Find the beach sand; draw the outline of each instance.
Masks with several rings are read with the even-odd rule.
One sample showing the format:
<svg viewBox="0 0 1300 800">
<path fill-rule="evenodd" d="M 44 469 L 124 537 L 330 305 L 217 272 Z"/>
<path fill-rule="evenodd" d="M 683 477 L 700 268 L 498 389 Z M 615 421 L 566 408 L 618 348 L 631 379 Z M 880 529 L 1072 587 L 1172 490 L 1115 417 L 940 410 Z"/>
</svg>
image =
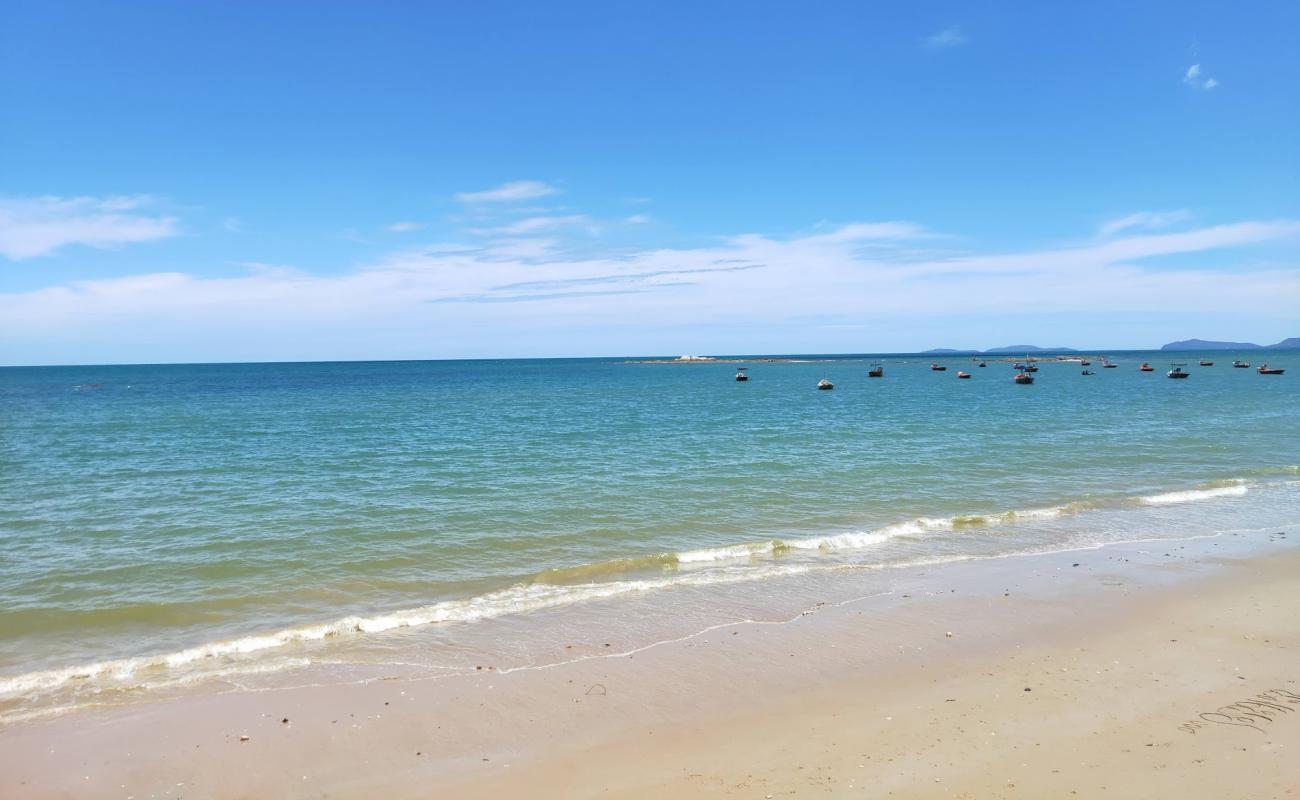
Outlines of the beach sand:
<svg viewBox="0 0 1300 800">
<path fill-rule="evenodd" d="M 500 673 L 490 669 L 455 677 L 207 694 L 9 725 L 0 731 L 0 798 L 528 797 L 636 797 L 1293 798 L 1300 794 L 1300 536 L 1276 532 L 961 563 L 901 574 L 890 594 L 816 607 L 786 624 L 733 624 L 633 653 L 612 653 L 547 668 Z"/>
</svg>

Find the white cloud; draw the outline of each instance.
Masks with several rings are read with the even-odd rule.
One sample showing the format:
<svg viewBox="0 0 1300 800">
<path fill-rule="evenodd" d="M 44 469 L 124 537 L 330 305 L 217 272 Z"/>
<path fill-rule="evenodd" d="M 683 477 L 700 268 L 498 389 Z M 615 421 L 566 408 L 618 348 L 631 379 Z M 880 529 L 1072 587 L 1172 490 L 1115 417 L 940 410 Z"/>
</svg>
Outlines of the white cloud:
<svg viewBox="0 0 1300 800">
<path fill-rule="evenodd" d="M 577 215 L 551 216 L 538 216 L 526 218 L 495 228 L 487 230 L 477 230 L 478 233 L 496 233 L 508 235 L 522 235 L 568 227 L 581 226 L 592 226 L 592 219 L 586 215 Z"/>
<path fill-rule="evenodd" d="M 385 226 L 386 231 L 399 233 L 410 232 L 419 230 L 425 227 L 422 223 L 407 221 L 400 221 Z"/>
<path fill-rule="evenodd" d="M 1201 78 L 1202 73 L 1200 64 L 1192 64 L 1186 71 L 1183 80 L 1184 83 L 1194 88 L 1202 90 L 1210 90 L 1220 85 L 1218 80 L 1214 78 Z"/>
<path fill-rule="evenodd" d="M 1098 236 L 1105 238 L 1110 237 L 1121 231 L 1132 229 L 1152 229 L 1164 227 L 1187 219 L 1191 216 L 1188 211 L 1182 209 L 1164 212 L 1138 212 L 1103 223 L 1098 229 Z"/>
<path fill-rule="evenodd" d="M 173 272 L 67 283 L 38 290 L 0 294 L 0 359 L 11 363 L 51 341 L 66 341 L 73 352 L 115 346 L 118 360 L 143 358 L 139 348 L 189 343 L 191 349 L 170 358 L 221 358 L 380 357 L 400 346 L 424 357 L 520 353 L 520 348 L 547 347 L 574 353 L 624 347 L 635 336 L 654 352 L 665 331 L 729 326 L 740 331 L 788 331 L 882 319 L 907 319 L 911 328 L 945 316 L 1002 321 L 1020 297 L 1031 300 L 1031 314 L 1162 315 L 1174 310 L 1189 321 L 1217 313 L 1258 318 L 1260 309 L 1300 308 L 1300 265 L 1253 266 L 1234 253 L 1210 253 L 1300 236 L 1300 220 L 1238 222 L 1172 233 L 1130 235 L 1036 251 L 916 257 L 911 237 L 928 235 L 912 223 L 859 223 L 789 239 L 750 233 L 704 247 L 619 251 L 583 258 L 554 254 L 547 239 L 519 238 L 475 248 L 439 247 L 398 251 L 366 267 L 341 274 L 313 274 L 298 269 L 262 266 L 239 277 L 206 278 Z M 1166 257 L 1156 266 L 1144 266 L 1145 259 L 1201 252 L 1196 269 L 1177 269 Z M 194 352 L 206 342 L 229 343 L 243 338 L 246 351 Z M 170 332 L 165 343 L 150 334 L 162 325 Z M 470 341 L 477 351 L 448 350 Z"/>
<path fill-rule="evenodd" d="M 630 216 L 626 217 L 624 221 L 630 224 L 648 224 L 652 219 L 646 214 L 635 214 Z"/>
<path fill-rule="evenodd" d="M 958 25 L 953 25 L 924 38 L 923 43 L 927 48 L 939 49 L 957 46 L 968 42 L 969 38 Z"/>
<path fill-rule="evenodd" d="M 176 221 L 170 217 L 148 216 L 137 213 L 138 209 L 149 204 L 151 198 L 116 196 L 103 198 L 43 196 L 37 197 L 0 199 L 0 254 L 14 261 L 52 253 L 65 246 L 78 244 L 96 247 L 113 247 L 129 243 L 150 241 L 176 235 Z"/>
<path fill-rule="evenodd" d="M 492 189 L 475 192 L 462 192 L 455 195 L 457 200 L 464 203 L 502 202 L 525 200 L 556 194 L 559 190 L 542 182 L 525 180 L 506 183 Z"/>
</svg>

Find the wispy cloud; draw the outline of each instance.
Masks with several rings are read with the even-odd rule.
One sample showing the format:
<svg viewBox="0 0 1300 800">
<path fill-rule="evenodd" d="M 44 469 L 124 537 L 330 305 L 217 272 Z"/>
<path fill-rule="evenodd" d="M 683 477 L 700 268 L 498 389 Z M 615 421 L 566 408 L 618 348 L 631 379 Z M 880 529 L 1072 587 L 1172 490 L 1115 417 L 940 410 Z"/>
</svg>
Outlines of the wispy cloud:
<svg viewBox="0 0 1300 800">
<path fill-rule="evenodd" d="M 138 210 L 152 202 L 150 198 L 141 196 L 117 196 L 104 198 L 43 196 L 37 197 L 0 199 L 0 253 L 12 260 L 20 260 L 52 253 L 68 245 L 84 245 L 103 248 L 161 239 L 177 234 L 176 220 L 170 217 L 143 215 Z"/>
<path fill-rule="evenodd" d="M 1199 90 L 1211 90 L 1220 85 L 1217 79 L 1210 77 L 1202 77 L 1202 71 L 1199 63 L 1190 66 L 1186 71 L 1183 78 L 1183 82 L 1187 85 Z"/>
<path fill-rule="evenodd" d="M 386 231 L 398 233 L 412 232 L 424 228 L 424 224 L 411 221 L 400 221 L 385 226 Z"/>
<path fill-rule="evenodd" d="M 667 276 L 685 276 L 712 273 L 734 272 L 762 268 L 762 264 L 743 264 L 745 265 L 668 270 L 638 273 L 619 273 L 587 277 L 538 281 L 527 281 L 492 287 L 492 291 L 545 290 L 604 284 L 638 282 Z"/>
<path fill-rule="evenodd" d="M 940 49 L 958 46 L 968 42 L 969 38 L 963 31 L 959 25 L 953 25 L 924 38 L 922 41 L 925 47 L 933 49 Z"/>
<path fill-rule="evenodd" d="M 589 216 L 581 214 L 575 215 L 551 216 L 537 216 L 525 218 L 502 226 L 490 229 L 475 229 L 475 233 L 483 234 L 526 235 L 568 227 L 583 226 L 592 226 L 592 221 Z"/>
<path fill-rule="evenodd" d="M 507 202 L 524 200 L 552 195 L 558 193 L 558 189 L 542 182 L 524 180 L 505 183 L 492 189 L 474 192 L 462 192 L 455 195 L 457 200 L 464 203 Z"/>
<path fill-rule="evenodd" d="M 1260 309 L 1300 308 L 1300 264 L 1256 265 L 1242 249 L 1300 238 L 1300 220 L 1237 221 L 1173 232 L 1146 233 L 1141 221 L 1117 227 L 1109 237 L 1029 251 L 916 255 L 912 237 L 934 236 L 915 223 L 864 222 L 792 237 L 752 234 L 722 238 L 711 246 L 612 251 L 577 257 L 547 248 L 547 239 L 514 237 L 473 248 L 440 246 L 396 251 L 360 269 L 321 275 L 290 268 L 259 268 L 244 276 L 207 278 L 176 272 L 64 283 L 37 290 L 0 294 L 0 356 L 21 361 L 20 350 L 52 340 L 109 343 L 135 353 L 159 325 L 169 326 L 171 341 L 226 342 L 245 336 L 249 350 L 225 355 L 263 354 L 267 341 L 311 342 L 312 351 L 275 352 L 274 357 L 367 357 L 403 341 L 423 354 L 455 355 L 445 343 L 466 340 L 465 330 L 482 331 L 484 347 L 532 346 L 591 352 L 593 329 L 614 343 L 636 335 L 653 352 L 665 331 L 731 327 L 740 331 L 800 331 L 807 324 L 855 324 L 888 316 L 918 325 L 946 315 L 1005 321 L 1009 298 L 1032 297 L 1033 314 L 1140 315 L 1258 315 Z M 1178 255 L 1197 254 L 1194 267 L 1179 268 Z M 370 350 L 359 350 L 358 329 L 367 330 Z"/>
<path fill-rule="evenodd" d="M 1098 229 L 1098 237 L 1108 238 L 1122 231 L 1134 229 L 1156 229 L 1187 220 L 1190 216 L 1188 210 L 1179 210 L 1156 212 L 1138 212 L 1105 222 Z"/>
</svg>

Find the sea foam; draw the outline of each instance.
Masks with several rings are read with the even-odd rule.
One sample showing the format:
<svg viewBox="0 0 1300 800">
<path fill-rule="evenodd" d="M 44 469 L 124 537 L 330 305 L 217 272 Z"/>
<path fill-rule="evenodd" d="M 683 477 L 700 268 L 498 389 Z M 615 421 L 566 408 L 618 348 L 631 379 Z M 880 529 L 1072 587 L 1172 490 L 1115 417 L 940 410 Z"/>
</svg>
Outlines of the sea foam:
<svg viewBox="0 0 1300 800">
<path fill-rule="evenodd" d="M 1140 498 L 1143 503 L 1155 505 L 1173 504 L 1193 502 L 1220 497 L 1241 496 L 1247 494 L 1249 490 L 1248 486 L 1243 482 L 1235 482 L 1230 485 L 1216 486 L 1157 494 Z"/>
</svg>

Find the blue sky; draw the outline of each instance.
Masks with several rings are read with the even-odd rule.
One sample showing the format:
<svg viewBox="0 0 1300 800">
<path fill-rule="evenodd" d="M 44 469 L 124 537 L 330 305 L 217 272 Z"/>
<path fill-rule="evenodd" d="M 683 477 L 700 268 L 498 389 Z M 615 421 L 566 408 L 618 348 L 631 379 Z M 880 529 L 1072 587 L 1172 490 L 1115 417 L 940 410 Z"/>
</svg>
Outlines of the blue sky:
<svg viewBox="0 0 1300 800">
<path fill-rule="evenodd" d="M 12 0 L 0 14 L 0 363 L 554 356 L 739 352 L 859 352 L 1032 343 L 1104 348 L 1152 346 L 1183 336 L 1269 341 L 1300 334 L 1300 185 L 1300 5 L 1293 3 L 462 3 L 88 3 Z"/>
</svg>

